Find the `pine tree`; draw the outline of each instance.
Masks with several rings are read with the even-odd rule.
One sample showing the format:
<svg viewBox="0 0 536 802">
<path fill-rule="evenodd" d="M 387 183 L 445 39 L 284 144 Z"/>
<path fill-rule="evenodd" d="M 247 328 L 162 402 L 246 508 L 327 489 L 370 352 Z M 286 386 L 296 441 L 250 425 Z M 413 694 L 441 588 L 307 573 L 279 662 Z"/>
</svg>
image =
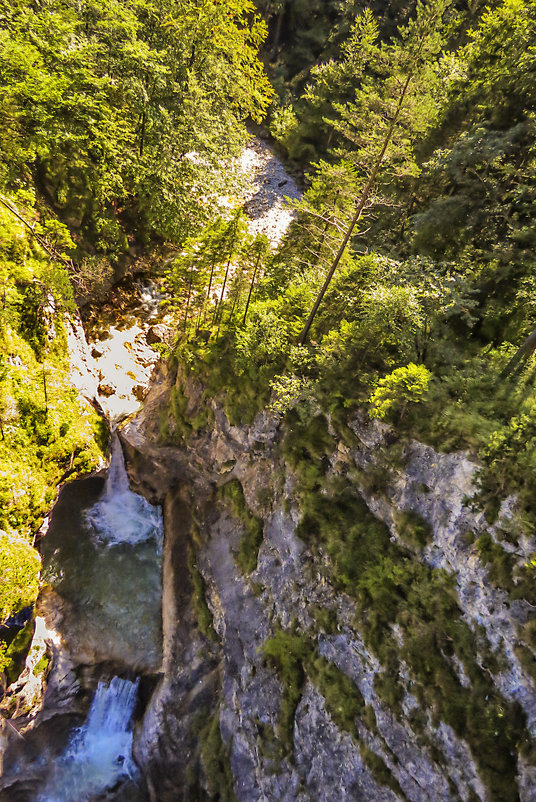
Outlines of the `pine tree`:
<svg viewBox="0 0 536 802">
<path fill-rule="evenodd" d="M 373 193 L 377 186 L 387 182 L 397 175 L 418 173 L 414 152 L 414 144 L 417 138 L 423 135 L 437 117 L 437 106 L 434 102 L 434 91 L 436 87 L 436 66 L 443 42 L 443 19 L 448 6 L 448 0 L 435 0 L 429 4 L 418 3 L 415 19 L 399 32 L 401 38 L 386 46 L 378 45 L 375 54 L 374 73 L 365 76 L 353 103 L 338 107 L 339 119 L 332 123 L 354 146 L 347 156 L 359 167 L 362 183 L 355 210 L 299 339 L 300 344 L 304 343 L 316 314 L 335 272 L 367 205 L 374 200 Z"/>
</svg>

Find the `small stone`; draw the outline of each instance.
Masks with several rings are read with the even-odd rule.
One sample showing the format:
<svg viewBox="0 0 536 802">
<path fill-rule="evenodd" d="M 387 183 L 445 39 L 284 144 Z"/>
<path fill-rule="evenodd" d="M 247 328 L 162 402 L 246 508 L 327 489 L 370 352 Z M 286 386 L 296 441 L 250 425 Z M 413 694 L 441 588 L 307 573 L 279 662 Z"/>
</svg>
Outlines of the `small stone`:
<svg viewBox="0 0 536 802">
<path fill-rule="evenodd" d="M 143 401 L 147 393 L 148 388 L 140 384 L 133 386 L 132 392 L 135 398 L 139 401 Z"/>
<path fill-rule="evenodd" d="M 169 331 L 168 327 L 162 324 L 156 324 L 158 325 L 151 326 L 147 332 L 146 338 L 146 342 L 150 345 L 161 342 L 165 342 Z"/>
<path fill-rule="evenodd" d="M 105 383 L 100 383 L 102 384 L 99 384 L 98 390 L 100 394 L 107 397 L 111 396 L 115 394 L 115 388 L 113 387 L 109 384 Z"/>
</svg>

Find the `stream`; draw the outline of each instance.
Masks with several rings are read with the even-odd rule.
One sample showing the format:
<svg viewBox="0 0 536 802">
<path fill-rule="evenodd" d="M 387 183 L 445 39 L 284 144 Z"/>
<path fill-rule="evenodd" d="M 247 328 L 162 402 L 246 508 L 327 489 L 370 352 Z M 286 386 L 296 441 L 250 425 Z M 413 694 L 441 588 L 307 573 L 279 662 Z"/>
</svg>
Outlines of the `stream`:
<svg viewBox="0 0 536 802">
<path fill-rule="evenodd" d="M 43 561 L 42 580 L 47 589 L 44 603 L 53 626 L 48 635 L 54 643 L 52 669 L 37 725 L 0 748 L 0 802 L 96 802 L 102 800 L 136 802 L 148 799 L 143 780 L 131 754 L 135 728 L 162 669 L 162 565 L 163 525 L 161 510 L 131 491 L 119 436 L 113 433 L 109 470 L 64 485 L 51 514 L 48 529 L 40 544 Z M 161 285 L 151 279 L 132 282 L 126 295 L 120 286 L 103 312 L 91 321 L 88 345 L 79 319 L 68 333 L 73 385 L 83 394 L 100 404 L 112 428 L 141 408 L 159 354 L 150 343 L 165 342 L 170 323 L 162 311 Z M 298 189 L 264 142 L 255 139 L 244 153 L 242 163 L 251 180 L 243 201 L 249 216 L 252 233 L 263 232 L 277 245 L 294 214 L 284 208 L 283 196 L 299 197 Z"/>
<path fill-rule="evenodd" d="M 163 527 L 161 510 L 130 490 L 119 436 L 113 433 L 111 462 L 106 476 L 93 476 L 67 484 L 62 490 L 51 515 L 47 536 L 42 540 L 43 579 L 59 620 L 56 627 L 61 641 L 60 658 L 53 684 L 68 694 L 52 704 L 40 725 L 7 753 L 8 767 L 0 781 L 0 800 L 8 802 L 87 802 L 104 798 L 132 802 L 146 799 L 144 784 L 132 756 L 133 729 L 141 679 L 156 678 L 162 663 L 162 553 Z M 90 701 L 89 712 L 80 720 Z"/>
<path fill-rule="evenodd" d="M 37 802 L 81 802 L 125 780 L 135 780 L 138 772 L 132 757 L 132 731 L 131 720 L 137 698 L 138 681 L 133 682 L 116 676 L 109 683 L 99 682 L 86 722 L 74 732 L 67 750 L 54 764 L 52 772 L 44 790 L 38 797 Z"/>
<path fill-rule="evenodd" d="M 48 533 L 41 545 L 43 560 L 43 581 L 51 585 L 63 600 L 68 610 L 63 622 L 62 635 L 76 659 L 83 663 L 111 660 L 137 671 L 153 672 L 158 670 L 161 660 L 161 559 L 163 532 L 161 511 L 130 490 L 119 438 L 114 434 L 110 467 L 104 486 L 99 478 L 90 478 L 71 483 L 64 488 L 52 514 Z"/>
</svg>

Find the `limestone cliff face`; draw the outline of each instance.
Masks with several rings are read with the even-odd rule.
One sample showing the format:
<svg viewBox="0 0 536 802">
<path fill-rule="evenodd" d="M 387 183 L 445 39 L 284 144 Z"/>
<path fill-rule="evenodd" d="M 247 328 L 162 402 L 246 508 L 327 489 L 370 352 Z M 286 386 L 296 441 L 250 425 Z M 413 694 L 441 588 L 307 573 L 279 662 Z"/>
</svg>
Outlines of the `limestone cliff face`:
<svg viewBox="0 0 536 802">
<path fill-rule="evenodd" d="M 418 442 L 397 443 L 388 427 L 357 417 L 350 421 L 351 436 L 342 439 L 328 421 L 333 446 L 322 465 L 326 483 L 344 482 L 344 492 L 366 502 L 366 514 L 388 526 L 390 543 L 445 584 L 456 598 L 460 637 L 475 638 L 474 654 L 460 659 L 459 643 L 433 642 L 458 687 L 466 725 L 451 713 L 456 701 L 441 696 L 441 682 L 425 664 L 419 675 L 409 663 L 406 639 L 420 633 L 419 624 L 389 624 L 390 653 L 376 649 L 352 588 L 343 591 L 333 569 L 335 559 L 323 542 L 305 536 L 300 473 L 290 467 L 281 447 L 282 429 L 278 417 L 261 412 L 250 426 L 231 426 L 221 408 L 212 402 L 213 423 L 180 445 L 158 446 L 159 425 L 166 413 L 172 379 L 161 373 L 149 397 L 143 414 L 121 431 L 135 485 L 164 502 L 166 534 L 164 576 L 164 675 L 136 735 L 136 757 L 145 772 L 153 800 L 199 799 L 276 800 L 385 800 L 491 802 L 536 800 L 536 773 L 530 735 L 536 729 L 536 690 L 518 655 L 524 626 L 533 612 L 527 601 L 512 599 L 492 583 L 473 543 L 484 532 L 497 541 L 500 526 L 491 527 L 466 502 L 474 493 L 475 465 L 463 454 L 440 454 Z M 496 732 L 484 733 L 481 751 L 475 738 L 475 710 L 488 704 Z M 294 673 L 284 673 L 284 657 L 271 660 L 265 644 L 284 633 Z M 185 383 L 188 400 L 186 414 L 193 418 L 201 403 L 202 388 L 193 379 Z M 426 524 L 426 539 L 411 543 L 400 524 L 402 517 Z M 536 548 L 529 538 L 521 537 L 512 552 L 521 565 Z M 230 503 L 224 487 L 241 487 L 242 506 Z M 402 598 L 400 621 L 413 620 L 410 603 Z M 513 516 L 513 499 L 502 504 L 502 524 Z M 261 523 L 262 539 L 251 546 L 256 521 Z M 391 660 L 392 644 L 398 645 L 400 653 Z M 493 738 L 497 744 L 496 765 L 493 759 Z"/>
</svg>

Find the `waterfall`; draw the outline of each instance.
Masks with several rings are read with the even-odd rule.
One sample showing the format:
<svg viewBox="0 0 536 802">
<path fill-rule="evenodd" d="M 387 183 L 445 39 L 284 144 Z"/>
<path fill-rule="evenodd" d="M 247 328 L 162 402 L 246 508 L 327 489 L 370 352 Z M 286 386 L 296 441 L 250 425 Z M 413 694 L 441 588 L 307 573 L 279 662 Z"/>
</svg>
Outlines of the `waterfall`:
<svg viewBox="0 0 536 802">
<path fill-rule="evenodd" d="M 121 446 L 118 435 L 114 433 L 112 437 L 112 451 L 110 467 L 102 496 L 85 514 L 85 519 L 97 539 L 111 546 L 126 543 L 134 544 L 154 537 L 161 546 L 162 532 L 162 521 L 160 509 L 152 506 L 143 497 L 129 490 L 129 482 Z"/>
<path fill-rule="evenodd" d="M 107 500 L 111 500 L 116 493 L 123 495 L 129 493 L 129 482 L 124 459 L 123 453 L 118 435 L 114 432 L 112 436 L 111 453 L 111 459 L 105 486 L 104 491 L 104 496 Z"/>
<path fill-rule="evenodd" d="M 132 736 L 131 719 L 137 696 L 138 681 L 134 682 L 114 677 L 109 684 L 99 681 L 86 722 L 75 731 L 65 752 L 56 762 L 51 776 L 43 792 L 38 798 L 38 802 L 82 802 L 126 779 L 134 777 L 136 768 L 131 755 L 132 747 Z"/>
</svg>

